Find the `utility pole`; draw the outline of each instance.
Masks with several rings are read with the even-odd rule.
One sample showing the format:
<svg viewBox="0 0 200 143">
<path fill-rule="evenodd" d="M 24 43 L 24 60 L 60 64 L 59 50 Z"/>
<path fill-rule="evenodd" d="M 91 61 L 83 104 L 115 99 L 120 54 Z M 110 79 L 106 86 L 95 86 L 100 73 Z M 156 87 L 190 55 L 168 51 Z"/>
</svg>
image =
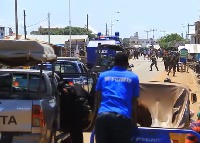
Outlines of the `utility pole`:
<svg viewBox="0 0 200 143">
<path fill-rule="evenodd" d="M 157 29 L 151 29 L 152 32 L 153 30 L 153 41 L 154 39 L 154 31 L 157 31 Z"/>
<path fill-rule="evenodd" d="M 106 34 L 104 35 L 108 36 L 108 34 L 107 23 L 106 24 Z"/>
<path fill-rule="evenodd" d="M 50 13 L 48 13 L 48 43 L 50 46 Z"/>
<path fill-rule="evenodd" d="M 87 16 L 87 32 L 88 30 L 88 26 L 89 22 L 88 24 L 89 19 L 88 18 L 88 13 Z"/>
<path fill-rule="evenodd" d="M 188 35 L 187 33 L 187 39 L 189 39 L 189 35 L 191 35 L 189 32 L 189 27 L 192 26 L 196 26 L 194 25 L 195 24 L 191 25 L 188 23 L 187 27 L 188 25 L 188 33 L 187 31 Z"/>
<path fill-rule="evenodd" d="M 183 35 L 183 33 L 181 33 L 181 37 L 184 38 Z"/>
<path fill-rule="evenodd" d="M 18 22 L 17 9 L 17 0 L 15 0 L 15 18 L 16 32 L 16 40 L 18 40 Z"/>
<path fill-rule="evenodd" d="M 25 40 L 26 38 L 27 33 L 26 28 L 26 14 L 24 9 L 24 30 Z"/>
<path fill-rule="evenodd" d="M 111 35 L 109 36 L 112 36 L 112 31 L 113 23 L 113 16 L 115 13 L 119 13 L 121 12 L 117 12 L 113 13 L 111 15 Z M 120 21 L 118 20 L 114 20 L 115 21 Z"/>
<path fill-rule="evenodd" d="M 143 31 L 147 33 L 147 41 L 148 39 L 148 33 L 152 31 Z"/>
<path fill-rule="evenodd" d="M 71 3 L 70 5 L 70 0 L 69 1 L 69 24 L 70 36 L 69 45 L 70 43 L 69 47 L 70 51 L 70 58 L 72 55 L 71 50 L 72 52 L 71 45 L 71 5 L 70 7 Z"/>
<path fill-rule="evenodd" d="M 159 31 L 164 33 L 164 38 L 166 34 L 165 35 L 166 31 L 165 30 L 161 31 L 163 30 Z"/>
</svg>

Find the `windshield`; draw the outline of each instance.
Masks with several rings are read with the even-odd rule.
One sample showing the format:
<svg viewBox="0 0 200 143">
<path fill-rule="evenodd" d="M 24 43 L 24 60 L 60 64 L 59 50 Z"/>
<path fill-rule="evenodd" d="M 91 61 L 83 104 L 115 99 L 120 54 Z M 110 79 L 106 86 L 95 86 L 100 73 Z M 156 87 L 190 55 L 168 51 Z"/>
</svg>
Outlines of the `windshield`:
<svg viewBox="0 0 200 143">
<path fill-rule="evenodd" d="M 110 64 L 109 59 L 102 59 L 101 64 L 103 66 L 108 66 L 109 62 Z"/>
<path fill-rule="evenodd" d="M 33 97 L 33 95 L 38 98 L 38 94 L 33 94 L 38 92 L 45 93 L 47 90 L 46 83 L 43 77 L 42 76 L 41 83 L 42 84 L 38 84 L 40 83 L 40 77 L 39 75 L 23 74 L 0 74 L 0 94 L 1 92 L 0 98 L 7 99 L 7 98 L 24 99 L 29 99 Z M 42 85 L 40 86 L 38 85 Z"/>
<path fill-rule="evenodd" d="M 78 73 L 78 70 L 76 64 L 72 63 L 66 63 L 62 64 L 60 63 L 56 63 L 55 67 L 55 71 L 61 73 Z"/>
</svg>

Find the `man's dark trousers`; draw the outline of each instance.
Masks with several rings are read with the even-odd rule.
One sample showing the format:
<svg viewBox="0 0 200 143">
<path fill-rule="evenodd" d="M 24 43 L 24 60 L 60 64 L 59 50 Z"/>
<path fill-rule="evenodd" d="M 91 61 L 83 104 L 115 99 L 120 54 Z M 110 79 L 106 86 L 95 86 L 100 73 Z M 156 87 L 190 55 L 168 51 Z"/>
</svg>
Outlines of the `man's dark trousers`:
<svg viewBox="0 0 200 143">
<path fill-rule="evenodd" d="M 112 112 L 104 112 L 99 114 L 98 113 L 95 124 L 96 138 L 96 143 L 130 143 L 132 127 L 132 120 L 120 114 Z"/>
</svg>

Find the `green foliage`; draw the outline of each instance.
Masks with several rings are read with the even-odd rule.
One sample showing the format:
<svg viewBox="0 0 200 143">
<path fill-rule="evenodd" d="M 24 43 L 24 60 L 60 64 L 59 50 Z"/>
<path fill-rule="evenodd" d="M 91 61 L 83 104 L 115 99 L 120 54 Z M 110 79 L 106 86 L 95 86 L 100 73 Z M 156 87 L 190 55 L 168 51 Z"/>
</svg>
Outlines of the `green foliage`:
<svg viewBox="0 0 200 143">
<path fill-rule="evenodd" d="M 162 37 L 158 40 L 159 44 L 162 49 L 168 49 L 170 47 L 174 47 L 175 43 L 179 41 L 183 41 L 187 42 L 184 38 L 179 35 L 180 34 L 174 33 L 176 34 L 171 34 L 164 37 Z"/>
<path fill-rule="evenodd" d="M 71 35 L 88 35 L 89 38 L 94 38 L 95 36 L 96 35 L 91 33 L 93 32 L 90 30 L 86 31 L 88 30 L 86 28 L 76 27 L 71 27 Z M 70 28 L 69 26 L 64 28 L 59 28 L 59 29 L 54 31 L 50 31 L 50 35 L 70 35 Z M 42 33 L 40 33 L 37 31 L 32 31 L 31 34 L 38 35 L 48 35 L 48 30 L 43 31 Z"/>
</svg>

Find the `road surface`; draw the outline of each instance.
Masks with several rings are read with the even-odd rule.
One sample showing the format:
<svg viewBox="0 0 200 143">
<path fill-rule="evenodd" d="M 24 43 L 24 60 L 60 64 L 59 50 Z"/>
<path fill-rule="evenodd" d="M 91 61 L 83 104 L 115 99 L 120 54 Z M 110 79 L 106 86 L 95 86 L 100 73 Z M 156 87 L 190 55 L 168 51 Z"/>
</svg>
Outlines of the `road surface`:
<svg viewBox="0 0 200 143">
<path fill-rule="evenodd" d="M 135 66 L 132 69 L 132 71 L 138 75 L 140 82 L 145 82 L 155 80 L 157 77 L 162 75 L 164 71 L 164 65 L 162 61 L 162 58 L 160 58 L 157 60 L 157 64 L 159 71 L 156 70 L 155 66 L 153 66 L 152 70 L 154 71 L 149 71 L 150 69 L 151 61 L 146 58 L 145 61 L 143 57 L 139 57 L 139 59 L 134 60 L 130 59 L 129 62 L 129 64 L 133 64 Z"/>
</svg>

